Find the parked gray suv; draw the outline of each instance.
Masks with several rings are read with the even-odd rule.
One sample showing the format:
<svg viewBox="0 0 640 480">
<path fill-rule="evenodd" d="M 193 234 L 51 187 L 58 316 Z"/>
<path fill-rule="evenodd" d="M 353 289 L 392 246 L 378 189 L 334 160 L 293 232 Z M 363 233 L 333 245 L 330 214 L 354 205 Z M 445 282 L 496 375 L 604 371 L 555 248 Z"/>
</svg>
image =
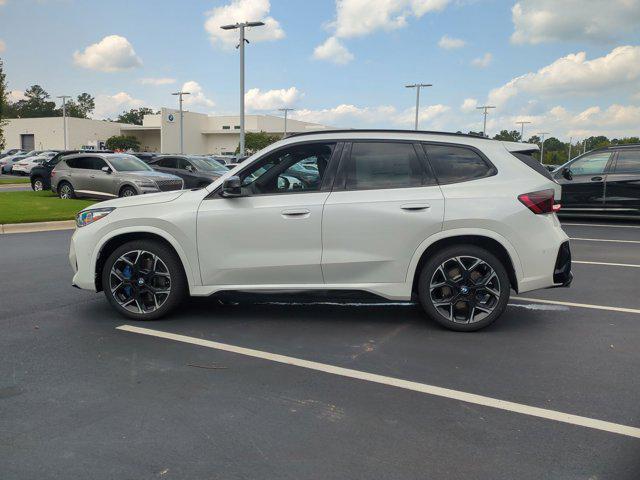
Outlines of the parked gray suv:
<svg viewBox="0 0 640 480">
<path fill-rule="evenodd" d="M 182 179 L 174 175 L 155 171 L 145 163 L 132 155 L 124 154 L 97 154 L 79 153 L 66 157 L 56 165 L 51 175 L 51 187 L 53 192 L 58 194 L 60 198 L 67 199 L 81 196 L 86 197 L 124 197 L 157 192 L 183 189 L 184 184 Z"/>
</svg>

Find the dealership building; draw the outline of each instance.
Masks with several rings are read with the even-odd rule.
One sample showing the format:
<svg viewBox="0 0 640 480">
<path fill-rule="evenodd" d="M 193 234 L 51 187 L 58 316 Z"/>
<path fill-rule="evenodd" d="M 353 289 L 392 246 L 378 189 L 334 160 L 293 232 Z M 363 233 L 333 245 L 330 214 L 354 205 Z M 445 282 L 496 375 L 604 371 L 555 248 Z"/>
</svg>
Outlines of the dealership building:
<svg viewBox="0 0 640 480">
<path fill-rule="evenodd" d="M 67 117 L 67 149 L 101 149 L 109 137 L 119 135 L 128 135 L 136 137 L 140 142 L 140 150 L 161 153 L 177 153 L 180 149 L 180 112 L 174 109 L 162 108 L 159 114 L 148 115 L 144 116 L 143 125 L 133 125 L 107 121 Z M 240 130 L 240 116 L 216 116 L 184 111 L 184 151 L 188 154 L 233 154 L 239 144 Z M 6 148 L 20 148 L 27 150 L 64 149 L 64 126 L 62 117 L 10 119 L 4 127 Z M 263 132 L 279 135 L 284 134 L 284 118 L 268 115 L 245 115 L 245 127 L 247 132 Z M 289 133 L 321 130 L 329 128 L 322 125 L 290 119 L 286 122 Z"/>
</svg>

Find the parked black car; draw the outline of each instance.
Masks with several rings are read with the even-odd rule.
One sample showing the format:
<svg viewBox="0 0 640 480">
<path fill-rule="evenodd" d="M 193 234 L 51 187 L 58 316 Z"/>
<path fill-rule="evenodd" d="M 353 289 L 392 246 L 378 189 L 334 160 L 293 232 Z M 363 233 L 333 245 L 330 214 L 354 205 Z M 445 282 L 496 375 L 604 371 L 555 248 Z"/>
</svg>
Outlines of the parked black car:
<svg viewBox="0 0 640 480">
<path fill-rule="evenodd" d="M 95 150 L 69 150 L 60 152 L 49 160 L 38 166 L 33 167 L 30 174 L 30 180 L 33 191 L 50 190 L 51 188 L 51 173 L 54 168 L 65 155 L 77 153 L 113 153 L 113 151 L 107 150 L 103 150 L 99 151 Z"/>
<path fill-rule="evenodd" d="M 170 155 L 157 158 L 148 163 L 149 165 L 156 170 L 176 175 L 184 180 L 184 188 L 201 188 L 207 185 L 228 171 L 226 167 L 211 159 L 205 157 L 184 155 Z"/>
<path fill-rule="evenodd" d="M 158 154 L 157 153 L 147 152 L 132 152 L 130 154 L 138 158 L 148 164 L 153 160 L 157 158 Z"/>
<path fill-rule="evenodd" d="M 640 144 L 612 146 L 591 151 L 568 162 L 552 174 L 556 181 L 562 185 L 562 205 L 561 214 L 576 216 L 604 216 L 612 218 L 627 218 L 631 216 L 640 216 Z"/>
</svg>

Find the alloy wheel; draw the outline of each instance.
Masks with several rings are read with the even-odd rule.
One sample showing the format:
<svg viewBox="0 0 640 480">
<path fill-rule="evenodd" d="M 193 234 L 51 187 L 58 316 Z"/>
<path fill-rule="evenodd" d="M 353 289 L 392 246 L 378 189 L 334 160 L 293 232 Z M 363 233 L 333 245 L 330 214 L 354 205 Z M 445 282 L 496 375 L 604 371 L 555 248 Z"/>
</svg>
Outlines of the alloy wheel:
<svg viewBox="0 0 640 480">
<path fill-rule="evenodd" d="M 36 180 L 34 183 L 33 188 L 34 186 L 34 191 L 42 191 L 43 189 L 43 184 L 41 180 Z"/>
<path fill-rule="evenodd" d="M 134 250 L 121 255 L 114 263 L 111 269 L 109 277 L 109 286 L 111 293 L 120 306 L 133 313 L 146 314 L 154 312 L 161 308 L 167 300 L 171 292 L 171 276 L 166 264 L 158 255 L 144 250 Z"/>
<path fill-rule="evenodd" d="M 70 199 L 71 197 L 71 188 L 69 185 L 65 184 L 61 187 L 60 193 L 60 197 L 63 199 Z"/>
<path fill-rule="evenodd" d="M 487 262 L 472 256 L 457 256 L 444 261 L 435 271 L 430 281 L 430 299 L 437 312 L 448 320 L 457 323 L 471 324 L 481 321 L 491 314 L 498 305 L 501 292 L 501 288 L 498 276 L 494 270 Z"/>
</svg>

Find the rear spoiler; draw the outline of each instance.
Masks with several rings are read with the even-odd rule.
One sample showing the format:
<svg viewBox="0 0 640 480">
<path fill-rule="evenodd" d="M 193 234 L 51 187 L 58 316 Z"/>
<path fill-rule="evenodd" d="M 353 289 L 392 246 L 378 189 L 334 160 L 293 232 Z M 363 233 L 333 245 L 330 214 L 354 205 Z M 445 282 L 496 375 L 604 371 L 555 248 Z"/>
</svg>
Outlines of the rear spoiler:
<svg viewBox="0 0 640 480">
<path fill-rule="evenodd" d="M 503 141 L 502 143 L 506 149 L 510 152 L 517 152 L 522 153 L 527 152 L 531 153 L 540 151 L 538 144 L 527 143 L 511 142 Z"/>
</svg>

